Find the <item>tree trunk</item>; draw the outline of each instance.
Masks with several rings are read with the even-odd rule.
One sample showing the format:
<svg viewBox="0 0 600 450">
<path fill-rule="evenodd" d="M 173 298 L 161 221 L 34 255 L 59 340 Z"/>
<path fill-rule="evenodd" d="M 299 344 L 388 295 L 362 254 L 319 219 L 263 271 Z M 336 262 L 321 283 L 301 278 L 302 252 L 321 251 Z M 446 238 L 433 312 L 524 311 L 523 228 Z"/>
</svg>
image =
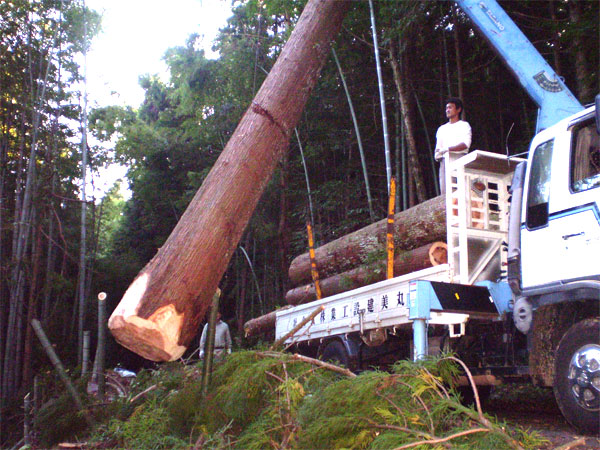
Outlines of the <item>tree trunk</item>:
<svg viewBox="0 0 600 450">
<path fill-rule="evenodd" d="M 39 271 L 40 271 L 42 247 L 41 234 L 41 226 L 38 225 L 35 242 L 33 271 L 28 303 L 25 339 L 23 357 L 23 380 L 22 384 L 26 390 L 31 388 L 33 381 L 33 377 L 31 369 L 33 332 L 31 325 L 32 320 L 36 317 L 38 288 L 37 288 Z"/>
<path fill-rule="evenodd" d="M 20 227 L 19 222 L 22 207 L 23 165 L 25 158 L 25 148 L 26 136 L 25 117 L 21 116 L 20 124 L 18 133 L 19 149 L 18 153 L 15 185 L 12 245 L 11 250 L 11 264 L 7 266 L 11 273 L 6 275 L 10 280 L 7 284 L 9 290 L 7 308 L 2 312 L 5 314 L 3 326 L 4 333 L 2 337 L 5 341 L 0 343 L 4 347 L 3 352 L 2 368 L 0 380 L 0 388 L 2 405 L 15 394 L 18 375 L 15 370 L 17 357 L 16 352 L 17 320 L 17 305 L 23 303 L 23 298 L 18 296 L 17 282 L 23 278 L 16 279 L 15 268 L 16 268 L 15 257 Z"/>
<path fill-rule="evenodd" d="M 44 280 L 42 308 L 41 309 L 40 319 L 43 321 L 48 317 L 50 309 L 50 300 L 52 289 L 53 276 L 55 260 L 55 246 L 54 242 L 55 234 L 55 218 L 53 217 L 52 208 L 49 208 L 47 213 L 48 231 L 48 240 L 46 255 L 46 264 Z M 52 188 L 51 195 L 55 190 L 55 174 L 52 177 Z M 53 202 L 52 198 L 49 202 Z"/>
<path fill-rule="evenodd" d="M 361 267 L 323 279 L 320 283 L 323 297 L 331 296 L 386 279 L 385 260 L 377 263 Z M 435 242 L 410 251 L 402 252 L 394 258 L 394 276 L 399 276 L 441 264 L 447 263 L 447 245 L 442 242 Z M 314 284 L 313 283 L 287 291 L 286 300 L 289 305 L 300 305 L 317 299 Z"/>
<path fill-rule="evenodd" d="M 148 359 L 159 361 L 174 360 L 181 356 L 196 334 L 200 323 L 210 305 L 210 301 L 262 193 L 278 162 L 287 150 L 290 138 L 330 51 L 330 43 L 337 34 L 350 1 L 310 0 L 282 52 L 219 158 L 172 233 L 157 254 L 138 275 L 125 294 L 109 321 L 111 332 L 122 345 Z"/>
<path fill-rule="evenodd" d="M 5 200 L 4 188 L 7 178 L 6 176 L 8 144 L 8 130 L 12 128 L 10 120 L 5 117 L 2 124 L 3 128 L 2 139 L 0 143 L 0 339 L 5 339 L 6 333 L 6 326 L 7 312 L 9 307 L 8 296 L 9 289 L 7 283 L 7 268 L 4 262 L 6 259 L 4 248 L 4 241 L 1 237 L 5 235 L 4 226 L 4 220 Z M 3 373 L 4 350 L 4 346 L 0 343 L 0 373 Z M 2 384 L 0 381 L 0 408 L 2 407 L 3 399 L 3 394 Z M 3 430 L 1 424 L 0 426 L 0 434 Z M 3 415 L 0 411 L 0 421 Z"/>
<path fill-rule="evenodd" d="M 408 145 L 408 159 L 415 185 L 418 202 L 421 203 L 426 200 L 426 190 L 419 161 L 417 148 L 416 137 L 415 115 L 407 81 L 406 81 L 396 58 L 394 49 L 395 47 L 393 38 L 391 39 L 389 54 L 394 80 L 396 86 L 401 107 L 403 121 L 405 122 L 406 137 Z M 403 59 L 403 54 L 398 56 Z"/>
<path fill-rule="evenodd" d="M 364 265 L 369 261 L 383 259 L 385 254 L 387 218 L 332 241 L 316 249 L 315 254 L 316 262 L 320 277 L 323 278 Z M 438 196 L 407 210 L 395 214 L 394 227 L 394 239 L 396 251 L 411 250 L 426 244 L 446 238 L 446 225 L 445 200 L 443 196 Z M 304 253 L 293 260 L 289 269 L 289 276 L 293 286 L 300 286 L 310 282 L 311 278 L 309 253 Z"/>
<path fill-rule="evenodd" d="M 36 170 L 38 146 L 38 139 L 41 127 L 43 106 L 46 100 L 46 93 L 51 66 L 50 58 L 46 61 L 45 57 L 50 55 L 50 49 L 41 52 L 40 67 L 46 63 L 43 79 L 36 79 L 34 84 L 31 76 L 29 90 L 32 116 L 31 129 L 27 136 L 30 144 L 24 188 L 21 199 L 20 193 L 21 187 L 18 183 L 16 187 L 15 219 L 10 286 L 10 300 L 8 320 L 6 332 L 12 339 L 7 339 L 4 355 L 1 396 L 3 400 L 12 396 L 16 393 L 20 383 L 19 371 L 22 360 L 22 330 L 24 301 L 26 286 L 26 253 L 30 245 L 29 240 L 34 222 L 32 215 L 34 211 L 33 202 L 36 194 L 37 182 Z M 28 23 L 30 32 L 27 44 L 27 51 L 30 74 L 32 67 L 35 50 L 32 43 L 33 27 Z M 57 31 L 61 27 L 55 27 L 51 46 L 56 44 Z"/>
</svg>

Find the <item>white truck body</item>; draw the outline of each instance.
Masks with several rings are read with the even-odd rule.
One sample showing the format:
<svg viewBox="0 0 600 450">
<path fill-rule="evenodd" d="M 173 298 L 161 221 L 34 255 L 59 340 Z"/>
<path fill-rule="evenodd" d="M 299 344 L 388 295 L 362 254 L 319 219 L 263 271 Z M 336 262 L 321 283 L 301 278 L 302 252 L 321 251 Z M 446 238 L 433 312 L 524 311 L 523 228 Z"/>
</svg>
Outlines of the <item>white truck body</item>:
<svg viewBox="0 0 600 450">
<path fill-rule="evenodd" d="M 446 211 L 448 263 L 394 278 L 281 311 L 276 314 L 276 339 L 282 338 L 319 307 L 323 307 L 321 313 L 284 342 L 301 352 L 339 361 L 358 370 L 403 358 L 419 358 L 449 349 L 468 361 L 472 371 L 484 375 L 480 378 L 493 385 L 508 376 L 528 377 L 535 382 L 553 387 L 558 404 L 566 419 L 582 431 L 598 433 L 600 429 L 600 134 L 600 114 L 592 107 L 574 115 L 539 133 L 532 141 L 527 160 L 476 150 L 455 160 L 447 160 L 446 187 Z"/>
</svg>

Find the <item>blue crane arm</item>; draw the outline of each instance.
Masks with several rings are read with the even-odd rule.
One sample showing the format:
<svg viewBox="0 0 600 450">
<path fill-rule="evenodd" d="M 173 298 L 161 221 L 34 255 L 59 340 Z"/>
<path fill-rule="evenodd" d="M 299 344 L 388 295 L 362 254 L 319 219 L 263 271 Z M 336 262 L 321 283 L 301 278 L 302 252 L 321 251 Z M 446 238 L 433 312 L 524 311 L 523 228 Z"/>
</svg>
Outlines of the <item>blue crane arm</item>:
<svg viewBox="0 0 600 450">
<path fill-rule="evenodd" d="M 495 0 L 455 0 L 460 8 L 466 13 L 495 49 L 539 108 L 538 112 L 537 131 L 544 129 L 569 116 L 583 109 L 583 107 L 551 67 L 501 7 Z"/>
</svg>

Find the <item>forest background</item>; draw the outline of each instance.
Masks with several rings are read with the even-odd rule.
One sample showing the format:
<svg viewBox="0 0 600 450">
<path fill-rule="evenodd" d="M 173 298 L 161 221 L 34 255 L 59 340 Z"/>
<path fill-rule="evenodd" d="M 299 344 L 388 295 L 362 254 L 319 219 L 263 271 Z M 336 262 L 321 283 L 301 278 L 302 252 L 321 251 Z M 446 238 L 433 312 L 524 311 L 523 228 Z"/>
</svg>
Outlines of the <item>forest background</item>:
<svg viewBox="0 0 600 450">
<path fill-rule="evenodd" d="M 284 45 L 306 2 L 298 0 L 246 0 L 233 2 L 233 14 L 214 43 L 218 58 L 208 59 L 193 34 L 181 46 L 169 49 L 164 56 L 171 77 L 167 82 L 152 74 L 139 78 L 146 97 L 140 106 L 111 106 L 88 110 L 84 93 L 84 71 L 79 62 L 101 27 L 100 15 L 77 0 L 10 0 L 0 3 L 0 396 L 3 413 L 31 389 L 33 374 L 48 369 L 49 362 L 28 324 L 37 317 L 66 366 L 74 368 L 81 364 L 83 330 L 97 330 L 97 292 L 107 292 L 109 314 L 137 273 L 163 244 L 221 152 Z M 384 137 L 369 5 L 367 1 L 356 1 L 334 45 L 335 52 L 325 66 L 285 156 L 267 188 L 221 282 L 223 314 L 239 344 L 243 346 L 243 322 L 281 306 L 289 286 L 287 271 L 291 259 L 307 250 L 306 221 L 313 222 L 318 246 L 386 216 L 387 184 Z M 374 3 L 393 174 L 398 181 L 398 211 L 438 195 L 437 166 L 433 159 L 436 127 L 445 122 L 444 105 L 448 96 L 460 96 L 465 102 L 465 118 L 473 126 L 473 149 L 522 155 L 535 131 L 536 107 L 505 66 L 454 3 L 447 1 L 379 1 Z M 499 2 L 584 105 L 600 91 L 600 1 L 523 0 Z M 86 175 L 116 162 L 126 166 L 130 198 L 124 198 L 119 182 L 102 199 L 92 196 L 93 188 L 82 183 Z M 135 369 L 150 364 L 110 340 L 107 365 Z M 356 117 L 359 134 L 353 124 L 349 98 Z"/>
</svg>

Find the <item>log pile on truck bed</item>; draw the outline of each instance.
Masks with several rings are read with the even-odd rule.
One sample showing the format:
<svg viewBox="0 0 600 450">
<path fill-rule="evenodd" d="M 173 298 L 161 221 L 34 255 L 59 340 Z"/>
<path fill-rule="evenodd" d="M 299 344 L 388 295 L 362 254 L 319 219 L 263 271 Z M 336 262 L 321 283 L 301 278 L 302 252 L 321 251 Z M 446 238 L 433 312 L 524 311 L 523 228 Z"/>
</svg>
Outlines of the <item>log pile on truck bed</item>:
<svg viewBox="0 0 600 450">
<path fill-rule="evenodd" d="M 323 297 L 331 296 L 386 279 L 386 260 L 378 260 L 347 271 L 332 275 L 319 281 Z M 394 275 L 398 276 L 448 262 L 447 261 L 447 246 L 445 242 L 437 241 L 412 250 L 401 250 L 397 252 L 394 261 Z M 297 305 L 317 300 L 316 291 L 314 283 L 309 283 L 289 290 L 286 295 L 286 300 L 289 305 Z"/>
<path fill-rule="evenodd" d="M 320 286 L 323 297 L 334 295 L 373 283 L 384 280 L 386 276 L 386 218 L 335 240 L 315 249 L 315 260 L 320 279 Z M 404 211 L 395 214 L 394 231 L 395 256 L 394 261 L 394 276 L 402 275 L 447 262 L 445 198 L 438 196 Z M 289 277 L 293 287 L 286 295 L 286 300 L 289 305 L 297 305 L 313 301 L 317 298 L 315 286 L 312 280 L 310 256 L 308 252 L 294 258 L 289 269 Z M 245 329 L 247 337 L 263 333 L 274 326 L 274 312 L 260 318 L 254 319 L 246 323 Z M 256 327 L 256 321 L 267 326 Z"/>
<path fill-rule="evenodd" d="M 315 249 L 315 257 L 320 279 L 324 279 L 332 275 L 357 268 L 376 259 L 385 260 L 387 218 L 344 236 Z M 443 196 L 438 196 L 404 211 L 395 214 L 394 227 L 394 239 L 395 247 L 398 252 L 411 250 L 436 241 L 445 240 L 446 230 L 445 200 Z M 289 277 L 292 285 L 299 286 L 311 282 L 310 259 L 308 252 L 294 258 L 289 269 Z"/>
</svg>

